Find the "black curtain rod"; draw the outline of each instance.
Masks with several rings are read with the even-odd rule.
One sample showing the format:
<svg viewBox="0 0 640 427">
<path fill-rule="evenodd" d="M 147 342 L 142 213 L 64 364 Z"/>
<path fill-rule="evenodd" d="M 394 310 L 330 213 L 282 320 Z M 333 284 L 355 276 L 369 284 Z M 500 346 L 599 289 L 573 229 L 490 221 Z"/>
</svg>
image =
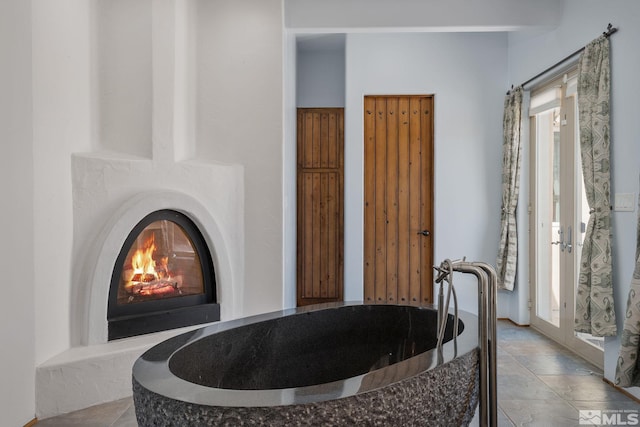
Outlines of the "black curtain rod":
<svg viewBox="0 0 640 427">
<path fill-rule="evenodd" d="M 585 45 L 583 47 L 572 53 L 546 69 L 526 81 L 519 86 L 524 86 L 549 72 L 565 62 L 570 59 L 581 53 L 585 50 Z M 618 31 L 618 29 L 614 27 L 609 23 L 607 27 L 607 31 L 603 32 L 604 37 L 608 37 Z M 511 92 L 507 91 L 507 95 Z M 513 84 L 511 88 L 513 90 Z"/>
</svg>

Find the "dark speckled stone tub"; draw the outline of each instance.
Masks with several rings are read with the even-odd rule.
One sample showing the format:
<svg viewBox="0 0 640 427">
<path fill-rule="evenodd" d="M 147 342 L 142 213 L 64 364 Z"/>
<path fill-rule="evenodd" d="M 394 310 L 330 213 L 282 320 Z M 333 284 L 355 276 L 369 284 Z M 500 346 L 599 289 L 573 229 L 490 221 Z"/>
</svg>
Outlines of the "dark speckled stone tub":
<svg viewBox="0 0 640 427">
<path fill-rule="evenodd" d="M 475 316 L 461 311 L 457 343 L 451 340 L 453 321 L 450 316 L 445 346 L 440 357 L 436 350 L 436 311 L 432 308 L 352 303 L 340 303 L 288 310 L 220 323 L 180 335 L 156 345 L 137 360 L 133 368 L 133 391 L 137 419 L 141 426 L 267 425 L 272 426 L 309 425 L 333 426 L 352 425 L 372 425 L 389 426 L 428 425 L 461 426 L 470 424 L 478 402 L 479 362 L 477 321 Z"/>
</svg>

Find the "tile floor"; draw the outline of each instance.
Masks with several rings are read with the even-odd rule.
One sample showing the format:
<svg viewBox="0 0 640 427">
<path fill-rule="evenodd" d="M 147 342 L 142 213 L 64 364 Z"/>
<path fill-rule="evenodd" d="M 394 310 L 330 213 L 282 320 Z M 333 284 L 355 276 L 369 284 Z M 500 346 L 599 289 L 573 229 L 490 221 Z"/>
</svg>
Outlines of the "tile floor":
<svg viewBox="0 0 640 427">
<path fill-rule="evenodd" d="M 498 426 L 578 426 L 578 410 L 627 410 L 640 412 L 640 404 L 602 381 L 602 371 L 541 335 L 531 328 L 517 326 L 507 321 L 498 321 Z M 124 427 L 137 426 L 132 399 L 128 398 L 71 413 L 39 421 L 36 427 Z M 471 424 L 477 426 L 477 418 Z"/>
<path fill-rule="evenodd" d="M 498 321 L 497 357 L 498 373 L 498 426 L 579 426 L 578 410 L 628 410 L 640 412 L 640 404 L 614 388 L 602 380 L 602 371 L 539 333 L 532 328 L 519 327 L 508 321 Z"/>
</svg>

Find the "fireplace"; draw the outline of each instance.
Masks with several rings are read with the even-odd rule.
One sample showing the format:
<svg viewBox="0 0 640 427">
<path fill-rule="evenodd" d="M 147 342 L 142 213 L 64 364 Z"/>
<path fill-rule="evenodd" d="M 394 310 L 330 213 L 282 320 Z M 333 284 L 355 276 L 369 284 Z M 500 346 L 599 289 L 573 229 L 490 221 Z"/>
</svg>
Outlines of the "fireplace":
<svg viewBox="0 0 640 427">
<path fill-rule="evenodd" d="M 162 209 L 148 214 L 131 230 L 118 255 L 112 274 L 109 292 L 107 313 L 108 325 L 108 339 L 112 340 L 159 331 L 220 320 L 220 308 L 216 300 L 215 275 L 210 251 L 201 232 L 189 217 L 175 210 Z"/>
</svg>

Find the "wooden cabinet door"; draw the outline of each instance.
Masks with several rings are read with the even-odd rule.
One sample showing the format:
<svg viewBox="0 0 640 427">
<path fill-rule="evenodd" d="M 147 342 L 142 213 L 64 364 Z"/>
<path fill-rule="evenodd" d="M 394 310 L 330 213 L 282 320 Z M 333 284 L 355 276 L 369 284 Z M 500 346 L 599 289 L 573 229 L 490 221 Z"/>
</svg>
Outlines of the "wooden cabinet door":
<svg viewBox="0 0 640 427">
<path fill-rule="evenodd" d="M 364 302 L 420 305 L 432 302 L 433 256 L 433 96 L 366 96 L 364 103 Z"/>
<path fill-rule="evenodd" d="M 297 306 L 318 303 L 343 300 L 343 203 L 344 135 L 344 110 L 340 108 L 300 108 L 297 114 Z"/>
</svg>

